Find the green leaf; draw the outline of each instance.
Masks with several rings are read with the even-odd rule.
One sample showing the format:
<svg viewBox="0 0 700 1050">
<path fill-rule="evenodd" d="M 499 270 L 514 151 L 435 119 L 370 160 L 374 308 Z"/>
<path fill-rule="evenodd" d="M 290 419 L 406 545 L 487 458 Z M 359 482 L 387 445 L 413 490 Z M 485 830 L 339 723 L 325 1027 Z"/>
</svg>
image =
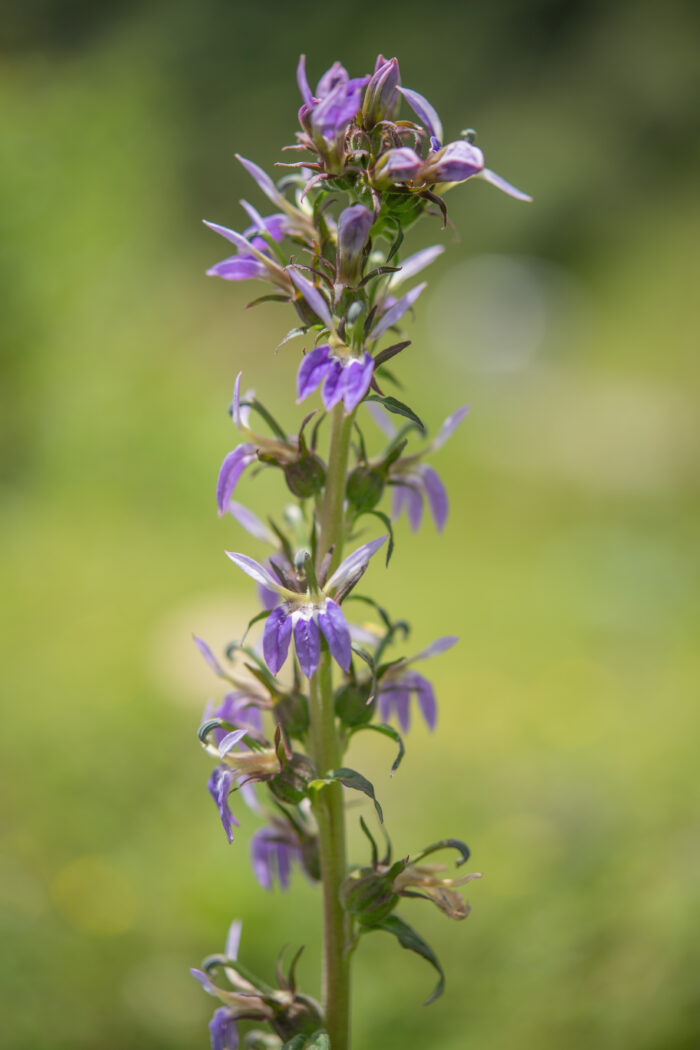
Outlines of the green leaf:
<svg viewBox="0 0 700 1050">
<path fill-rule="evenodd" d="M 338 781 L 347 787 L 361 792 L 371 799 L 374 804 L 380 823 L 383 823 L 383 813 L 380 805 L 376 798 L 373 786 L 371 782 L 358 772 L 343 766 L 342 768 L 328 773 L 326 779 L 331 780 Z"/>
<path fill-rule="evenodd" d="M 411 341 L 409 340 L 394 344 L 380 351 L 375 358 L 375 367 L 379 367 L 411 345 Z"/>
<path fill-rule="evenodd" d="M 413 422 L 424 435 L 426 432 L 426 428 L 415 412 L 402 402 L 392 396 L 387 396 L 381 397 L 377 395 L 371 395 L 365 399 L 369 401 L 374 401 L 380 404 L 389 412 L 403 416 Z"/>
<path fill-rule="evenodd" d="M 402 947 L 421 956 L 432 965 L 437 972 L 439 977 L 436 987 L 424 1004 L 428 1005 L 441 996 L 444 990 L 445 979 L 443 970 L 437 958 L 432 950 L 412 928 L 395 915 L 391 915 L 380 924 L 376 928 L 392 934 L 396 937 Z"/>
<path fill-rule="evenodd" d="M 402 738 L 395 728 L 386 724 L 380 724 L 370 723 L 350 728 L 349 736 L 353 735 L 361 730 L 372 730 L 390 738 L 398 745 L 398 754 L 391 768 L 391 774 L 392 776 L 399 767 L 405 753 L 405 747 Z"/>
<path fill-rule="evenodd" d="M 371 514 L 379 518 L 387 529 L 389 536 L 389 541 L 387 547 L 386 559 L 385 564 L 388 567 L 394 548 L 394 534 L 392 524 L 390 518 L 383 512 L 373 509 L 361 510 L 356 516 L 355 520 L 366 514 Z"/>
<path fill-rule="evenodd" d="M 264 295 L 253 300 L 246 305 L 245 309 L 249 309 L 262 303 L 275 301 L 282 302 L 289 302 L 288 295 L 270 294 L 268 295 Z"/>
<path fill-rule="evenodd" d="M 264 610 L 252 617 L 249 621 L 241 641 L 242 645 L 245 641 L 247 636 L 251 628 L 258 622 L 268 617 L 272 610 Z"/>
</svg>

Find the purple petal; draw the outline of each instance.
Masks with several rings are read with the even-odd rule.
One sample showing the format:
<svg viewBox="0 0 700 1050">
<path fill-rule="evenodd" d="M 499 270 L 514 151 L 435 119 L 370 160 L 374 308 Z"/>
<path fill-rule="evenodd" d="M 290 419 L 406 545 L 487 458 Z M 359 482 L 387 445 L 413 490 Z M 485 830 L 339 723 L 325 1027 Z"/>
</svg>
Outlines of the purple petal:
<svg viewBox="0 0 700 1050">
<path fill-rule="evenodd" d="M 325 344 L 314 349 L 303 357 L 297 375 L 297 387 L 298 401 L 302 401 L 317 388 L 327 374 L 330 363 L 329 359 L 330 347 Z"/>
<path fill-rule="evenodd" d="M 220 1007 L 215 1012 L 209 1024 L 211 1050 L 238 1050 L 239 1040 L 236 1018 L 228 1007 Z"/>
<path fill-rule="evenodd" d="M 424 487 L 428 500 L 431 512 L 438 531 L 442 531 L 445 525 L 448 516 L 449 504 L 447 493 L 441 480 L 434 469 L 424 464 L 420 468 Z"/>
<path fill-rule="evenodd" d="M 340 62 L 336 61 L 321 77 L 317 86 L 317 95 L 320 100 L 325 97 L 340 84 L 346 84 L 349 79 L 349 75 L 347 71 Z"/>
<path fill-rule="evenodd" d="M 237 154 L 236 158 L 244 167 L 252 177 L 269 200 L 278 205 L 287 203 L 279 191 L 270 177 L 256 164 Z"/>
<path fill-rule="evenodd" d="M 205 641 L 197 636 L 193 635 L 194 642 L 203 657 L 212 670 L 219 676 L 225 677 L 226 673 L 218 662 L 211 649 Z"/>
<path fill-rule="evenodd" d="M 363 361 L 353 360 L 346 365 L 344 370 L 345 374 L 343 398 L 346 412 L 350 413 L 358 406 L 369 389 L 374 369 L 374 361 L 371 355 L 366 352 Z"/>
<path fill-rule="evenodd" d="M 208 789 L 217 806 L 222 824 L 226 833 L 229 844 L 233 842 L 233 827 L 238 826 L 238 822 L 231 812 L 228 803 L 228 797 L 236 780 L 236 773 L 225 766 L 216 766 L 208 781 Z"/>
<path fill-rule="evenodd" d="M 216 495 L 219 517 L 226 513 L 228 501 L 231 497 L 242 474 L 249 465 L 257 459 L 255 448 L 250 442 L 238 446 L 226 455 L 222 463 L 217 482 L 217 491 Z"/>
<path fill-rule="evenodd" d="M 371 557 L 381 548 L 388 538 L 388 534 L 362 545 L 346 557 L 327 582 L 324 588 L 326 592 L 335 589 L 345 582 L 359 570 L 363 570 L 368 564 Z"/>
<path fill-rule="evenodd" d="M 331 141 L 344 132 L 347 126 L 354 118 L 360 107 L 362 91 L 370 77 L 364 77 L 338 83 L 311 112 L 311 121 L 313 129 L 325 139 Z"/>
<path fill-rule="evenodd" d="M 232 402 L 232 419 L 236 427 L 240 429 L 241 425 L 240 395 L 240 391 L 242 376 L 242 371 L 239 371 L 234 382 Z"/>
<path fill-rule="evenodd" d="M 263 653 L 265 661 L 273 674 L 277 674 L 287 658 L 292 629 L 292 620 L 285 606 L 280 606 L 274 609 L 266 621 L 263 636 Z"/>
<path fill-rule="evenodd" d="M 384 695 L 389 719 L 395 713 L 401 728 L 404 733 L 410 729 L 410 688 L 400 680 L 389 684 L 381 690 L 380 695 Z"/>
<path fill-rule="evenodd" d="M 444 247 L 440 245 L 436 245 L 419 251 L 406 258 L 401 265 L 400 271 L 392 275 L 389 281 L 389 286 L 393 291 L 401 284 L 413 277 L 428 266 L 440 255 L 444 252 Z"/>
<path fill-rule="evenodd" d="M 517 188 L 489 169 L 484 168 L 480 173 L 480 177 L 512 197 L 519 200 L 527 202 L 532 202 L 532 197 Z"/>
<path fill-rule="evenodd" d="M 470 405 L 464 405 L 451 414 L 443 423 L 438 433 L 432 443 L 432 448 L 436 450 L 442 447 L 461 423 L 469 411 Z"/>
<path fill-rule="evenodd" d="M 411 89 L 405 88 L 399 86 L 398 90 L 404 97 L 419 118 L 431 137 L 435 137 L 441 141 L 443 140 L 443 129 L 439 116 L 431 104 L 421 95 L 417 92 Z"/>
<path fill-rule="evenodd" d="M 298 272 L 290 268 L 287 271 L 292 281 L 316 315 L 320 318 L 328 328 L 332 328 L 332 320 L 328 306 L 321 292 L 317 289 Z"/>
<path fill-rule="evenodd" d="M 296 80 L 300 93 L 305 104 L 311 107 L 314 101 L 308 82 L 306 71 L 306 56 L 302 54 L 299 59 L 296 72 Z"/>
<path fill-rule="evenodd" d="M 244 729 L 236 729 L 225 736 L 219 745 L 219 753 L 221 758 L 224 758 L 245 736 L 248 730 Z"/>
<path fill-rule="evenodd" d="M 262 732 L 262 722 L 260 709 L 250 702 L 246 694 L 239 691 L 226 695 L 219 707 L 215 709 L 214 716 L 231 723 L 238 728 Z M 225 731 L 219 729 L 219 737 L 217 745 L 225 738 Z"/>
<path fill-rule="evenodd" d="M 228 959 L 233 960 L 237 960 L 242 928 L 242 924 L 241 920 L 234 920 L 230 925 L 225 944 L 225 954 Z"/>
<path fill-rule="evenodd" d="M 290 881 L 291 857 L 289 846 L 285 843 L 279 842 L 275 844 L 275 854 L 277 870 L 280 886 L 283 891 L 288 889 Z"/>
<path fill-rule="evenodd" d="M 320 638 L 319 627 L 313 618 L 297 615 L 294 622 L 294 638 L 296 654 L 301 668 L 306 677 L 310 679 L 317 669 L 320 657 Z"/>
<path fill-rule="evenodd" d="M 349 671 L 352 653 L 349 629 L 343 613 L 338 605 L 332 599 L 327 599 L 324 608 L 317 615 L 318 624 L 325 638 L 332 656 L 344 671 Z"/>
<path fill-rule="evenodd" d="M 437 719 L 437 706 L 434 691 L 430 682 L 422 676 L 415 674 L 414 679 L 414 685 L 420 709 L 424 719 L 429 729 L 434 730 Z"/>
<path fill-rule="evenodd" d="M 329 366 L 325 383 L 322 392 L 322 400 L 326 411 L 330 411 L 342 398 L 343 392 L 343 385 L 342 381 L 344 372 L 343 366 L 339 360 L 332 359 Z"/>
<path fill-rule="evenodd" d="M 269 589 L 280 593 L 280 584 L 265 567 L 253 559 L 241 553 L 225 551 L 226 555 L 244 572 L 255 581 Z"/>
<path fill-rule="evenodd" d="M 269 278 L 269 270 L 256 259 L 241 255 L 231 257 L 216 264 L 205 271 L 207 276 L 216 276 L 226 280 L 235 281 L 251 279 L 265 280 Z"/>
<path fill-rule="evenodd" d="M 190 971 L 191 975 L 199 982 L 207 993 L 214 996 L 217 996 L 217 992 L 212 982 L 206 973 L 199 969 L 191 968 Z"/>
<path fill-rule="evenodd" d="M 257 539 L 275 546 L 276 540 L 273 533 L 255 513 L 236 501 L 230 500 L 227 507 L 228 511 L 248 533 Z"/>
<path fill-rule="evenodd" d="M 412 482 L 396 483 L 393 505 L 393 515 L 397 519 L 405 508 L 411 529 L 415 533 L 419 528 L 422 520 L 423 510 L 423 501 L 422 494 Z"/>
<path fill-rule="evenodd" d="M 427 659 L 433 656 L 438 655 L 452 648 L 459 640 L 457 636 L 442 636 L 431 643 L 412 657 L 411 661 L 422 659 Z"/>
<path fill-rule="evenodd" d="M 248 241 L 239 233 L 222 225 L 205 220 L 203 220 L 204 224 L 217 233 L 238 247 L 242 251 L 244 255 L 249 254 L 250 245 Z"/>
<path fill-rule="evenodd" d="M 269 844 L 265 833 L 267 829 L 260 829 L 251 836 L 250 844 L 251 864 L 254 875 L 260 886 L 267 891 L 272 890 L 272 874 L 269 851 Z"/>
<path fill-rule="evenodd" d="M 404 296 L 382 315 L 378 322 L 374 327 L 371 334 L 373 339 L 379 339 L 392 325 L 396 324 L 413 305 L 427 285 L 426 282 L 422 282 Z"/>
</svg>

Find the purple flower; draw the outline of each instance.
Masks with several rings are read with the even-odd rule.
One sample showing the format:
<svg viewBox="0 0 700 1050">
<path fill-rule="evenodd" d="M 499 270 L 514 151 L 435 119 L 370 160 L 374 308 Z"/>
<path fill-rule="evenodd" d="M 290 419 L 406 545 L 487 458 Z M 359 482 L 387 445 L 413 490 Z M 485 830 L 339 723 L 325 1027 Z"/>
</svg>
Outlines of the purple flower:
<svg viewBox="0 0 700 1050">
<path fill-rule="evenodd" d="M 421 173 L 422 177 L 429 183 L 455 183 L 464 181 L 474 176 L 480 177 L 514 198 L 530 202 L 532 198 L 515 187 L 500 176 L 484 167 L 484 157 L 481 150 L 465 139 L 450 143 L 435 153 L 431 153 Z"/>
<path fill-rule="evenodd" d="M 313 392 L 323 383 L 322 399 L 327 412 L 342 400 L 347 413 L 352 412 L 360 403 L 369 389 L 374 369 L 374 360 L 367 351 L 361 359 L 349 355 L 342 356 L 332 351 L 330 345 L 323 344 L 304 356 L 297 374 L 297 385 L 298 401 L 302 401 Z"/>
<path fill-rule="evenodd" d="M 287 292 L 291 292 L 292 288 L 287 272 L 269 255 L 269 244 L 262 238 L 258 237 L 248 240 L 246 236 L 221 225 L 204 220 L 205 225 L 238 247 L 238 253 L 216 264 L 207 271 L 207 275 L 221 277 L 228 280 L 260 279 L 270 281 Z M 272 223 L 268 231 L 274 236 L 274 231 L 279 229 L 278 216 L 273 216 L 266 220 L 260 220 L 267 230 L 266 222 Z M 256 229 L 260 232 L 259 227 L 254 227 L 247 229 L 246 234 L 255 233 Z"/>
<path fill-rule="evenodd" d="M 295 591 L 279 582 L 268 569 L 248 556 L 234 552 L 226 552 L 229 558 L 257 583 L 278 594 L 283 600 L 267 617 L 263 634 L 263 656 L 272 673 L 276 675 L 286 660 L 293 635 L 296 655 L 303 672 L 309 679 L 318 668 L 321 649 L 321 637 L 325 639 L 331 654 L 342 669 L 348 672 L 351 660 L 351 642 L 348 626 L 339 604 L 334 600 L 354 585 L 367 568 L 370 558 L 387 541 L 386 536 L 368 543 L 351 553 L 318 591 Z"/>
<path fill-rule="evenodd" d="M 237 1050 L 239 1043 L 238 1028 L 235 1014 L 227 1007 L 220 1007 L 215 1012 L 209 1024 L 210 1037 L 212 1050 Z"/>
<path fill-rule="evenodd" d="M 395 717 L 402 731 L 407 732 L 410 726 L 410 705 L 413 694 L 417 699 L 420 711 L 426 724 L 430 730 L 434 730 L 437 719 L 437 708 L 435 694 L 431 684 L 425 677 L 409 668 L 409 664 L 438 654 L 451 648 L 459 640 L 454 636 L 444 636 L 435 641 L 425 649 L 390 668 L 380 680 L 377 697 L 379 715 L 383 721 L 388 722 Z"/>
<path fill-rule="evenodd" d="M 281 890 L 286 890 L 289 885 L 291 866 L 294 861 L 301 862 L 301 852 L 298 839 L 292 832 L 276 822 L 271 826 L 264 827 L 255 832 L 251 839 L 250 847 L 252 868 L 256 879 L 263 889 L 272 890 L 274 883 L 279 882 Z"/>
<path fill-rule="evenodd" d="M 433 441 L 419 454 L 399 458 L 390 469 L 389 480 L 393 487 L 392 517 L 396 518 L 406 511 L 412 531 L 416 531 L 422 522 L 425 500 L 427 502 L 438 531 L 443 531 L 449 511 L 449 500 L 444 486 L 437 472 L 427 464 L 421 462 L 421 457 L 432 451 L 440 449 L 460 424 L 469 410 L 469 405 L 459 408 L 445 420 Z M 397 430 L 379 406 L 369 405 L 371 414 L 389 437 L 393 439 Z"/>
</svg>

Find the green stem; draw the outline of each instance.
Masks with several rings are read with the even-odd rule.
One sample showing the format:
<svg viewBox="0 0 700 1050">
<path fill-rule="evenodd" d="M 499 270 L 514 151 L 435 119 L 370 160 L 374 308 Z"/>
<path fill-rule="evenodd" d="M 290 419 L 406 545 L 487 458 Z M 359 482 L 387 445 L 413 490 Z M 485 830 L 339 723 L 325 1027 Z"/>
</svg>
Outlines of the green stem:
<svg viewBox="0 0 700 1050">
<path fill-rule="evenodd" d="M 342 401 L 333 409 L 332 424 L 326 482 L 321 517 L 321 526 L 318 547 L 318 563 L 332 547 L 334 548 L 329 573 L 337 567 L 341 559 L 344 537 L 343 507 L 344 503 L 348 454 L 354 413 L 346 417 Z"/>
<path fill-rule="evenodd" d="M 332 782 L 321 789 L 313 806 L 319 829 L 319 846 L 323 895 L 323 1008 L 332 1050 L 349 1050 L 350 969 L 349 964 L 349 920 L 340 903 L 340 886 L 346 874 L 345 821 L 342 786 Z M 344 537 L 344 519 L 343 508 L 352 417 L 346 417 L 341 402 L 333 413 L 326 485 L 321 513 L 318 561 L 333 547 L 330 573 L 341 560 Z M 335 718 L 331 658 L 324 646 L 318 670 L 310 682 L 311 751 L 319 778 L 341 765 L 341 751 Z"/>
</svg>

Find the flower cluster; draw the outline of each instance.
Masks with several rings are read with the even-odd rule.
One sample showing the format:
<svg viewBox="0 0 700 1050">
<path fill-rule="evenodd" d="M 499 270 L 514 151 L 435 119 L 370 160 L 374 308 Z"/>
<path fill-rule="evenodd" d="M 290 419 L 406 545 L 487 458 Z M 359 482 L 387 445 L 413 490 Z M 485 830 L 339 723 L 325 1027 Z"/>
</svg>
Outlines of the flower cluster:
<svg viewBox="0 0 700 1050">
<path fill-rule="evenodd" d="M 255 557 L 237 550 L 225 552 L 233 564 L 257 584 L 259 605 L 243 638 L 232 641 L 221 658 L 199 637 L 194 642 L 225 691 L 206 707 L 198 736 L 214 765 L 207 784 L 229 844 L 239 833 L 230 798 L 238 792 L 259 823 L 249 842 L 253 876 L 264 890 L 288 889 L 295 869 L 320 886 L 324 899 L 323 1003 L 297 991 L 294 960 L 286 977 L 278 964 L 276 988 L 259 979 L 238 960 L 239 923 L 232 926 L 224 954 L 210 957 L 193 975 L 220 1003 L 209 1026 L 213 1050 L 238 1048 L 240 1022 L 265 1026 L 245 1034 L 245 1046 L 299 1050 L 348 1050 L 348 960 L 359 939 L 381 929 L 434 966 L 440 978 L 431 999 L 442 991 L 443 972 L 430 946 L 395 910 L 407 899 L 426 898 L 452 919 L 464 919 L 470 911 L 457 889 L 480 874 L 449 876 L 444 865 L 423 862 L 436 849 L 455 848 L 464 864 L 470 852 L 461 840 L 447 839 L 393 862 L 389 836 L 383 858 L 363 816 L 360 824 L 371 845 L 370 864 L 346 864 L 344 792 L 359 792 L 384 819 L 373 785 L 362 773 L 343 764 L 349 742 L 363 730 L 380 733 L 396 750 L 391 773 L 401 765 L 414 707 L 430 731 L 438 722 L 434 685 L 415 666 L 452 648 L 457 637 L 441 636 L 426 647 L 404 651 L 410 627 L 357 587 L 380 549 L 388 566 L 396 541 L 395 525 L 404 514 L 415 532 L 428 508 L 438 532 L 448 524 L 447 489 L 430 461 L 465 419 L 468 405 L 455 409 L 431 439 L 417 411 L 387 390 L 400 389 L 393 362 L 410 344 L 403 330 L 427 283 L 413 280 L 442 255 L 442 244 L 403 254 L 405 234 L 422 215 L 447 217 L 445 197 L 450 187 L 479 177 L 520 201 L 530 198 L 487 168 L 471 132 L 446 142 L 441 121 L 430 101 L 401 83 L 399 62 L 379 55 L 373 73 L 352 78 L 337 61 L 310 87 L 304 55 L 297 66 L 300 129 L 288 150 L 303 154 L 277 182 L 248 158 L 237 157 L 273 210 L 267 215 L 245 200 L 246 225 L 242 232 L 207 222 L 235 251 L 206 272 L 229 281 L 256 280 L 272 287 L 253 302 L 288 301 L 296 320 L 279 345 L 302 339 L 290 409 L 303 402 L 312 409 L 292 428 L 281 422 L 236 375 L 229 413 L 240 438 L 222 461 L 216 484 L 216 509 L 229 528 L 232 520 L 267 551 Z M 239 490 L 268 469 L 282 472 L 286 491 L 283 509 L 264 519 L 239 499 Z"/>
</svg>

